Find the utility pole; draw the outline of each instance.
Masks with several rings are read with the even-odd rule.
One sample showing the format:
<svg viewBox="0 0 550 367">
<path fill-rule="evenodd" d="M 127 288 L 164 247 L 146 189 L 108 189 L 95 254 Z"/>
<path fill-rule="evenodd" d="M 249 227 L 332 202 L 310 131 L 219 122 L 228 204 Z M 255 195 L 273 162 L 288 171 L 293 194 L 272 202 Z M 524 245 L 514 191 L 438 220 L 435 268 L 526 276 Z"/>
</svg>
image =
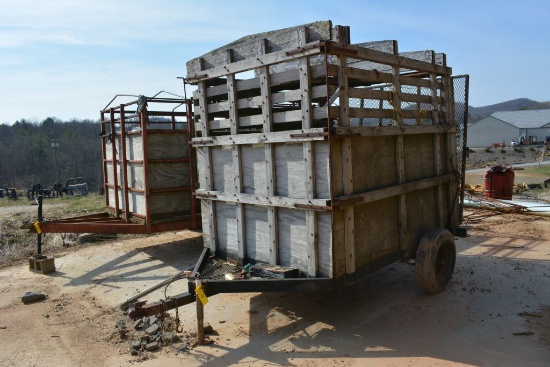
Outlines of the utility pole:
<svg viewBox="0 0 550 367">
<path fill-rule="evenodd" d="M 60 183 L 59 170 L 57 156 L 57 148 L 59 147 L 59 143 L 56 135 L 56 131 L 54 129 L 52 132 L 52 137 L 50 140 L 51 142 L 51 146 L 54 151 L 55 168 L 56 176 L 56 184 Z"/>
</svg>

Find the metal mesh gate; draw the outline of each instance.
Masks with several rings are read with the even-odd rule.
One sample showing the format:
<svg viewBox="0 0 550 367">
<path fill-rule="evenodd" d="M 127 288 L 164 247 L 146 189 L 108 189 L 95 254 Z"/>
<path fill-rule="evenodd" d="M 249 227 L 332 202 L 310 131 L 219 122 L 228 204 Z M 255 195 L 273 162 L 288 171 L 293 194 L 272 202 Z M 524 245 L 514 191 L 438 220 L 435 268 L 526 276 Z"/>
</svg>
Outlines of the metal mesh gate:
<svg viewBox="0 0 550 367">
<path fill-rule="evenodd" d="M 468 108 L 469 98 L 469 75 L 452 76 L 453 83 L 455 110 L 455 120 L 457 128 L 457 136 L 456 134 L 457 144 L 458 170 L 460 173 L 459 190 L 460 196 L 459 201 L 460 209 L 459 211 L 460 219 L 462 223 L 463 215 L 464 192 L 466 160 L 468 154 L 467 141 Z"/>
</svg>

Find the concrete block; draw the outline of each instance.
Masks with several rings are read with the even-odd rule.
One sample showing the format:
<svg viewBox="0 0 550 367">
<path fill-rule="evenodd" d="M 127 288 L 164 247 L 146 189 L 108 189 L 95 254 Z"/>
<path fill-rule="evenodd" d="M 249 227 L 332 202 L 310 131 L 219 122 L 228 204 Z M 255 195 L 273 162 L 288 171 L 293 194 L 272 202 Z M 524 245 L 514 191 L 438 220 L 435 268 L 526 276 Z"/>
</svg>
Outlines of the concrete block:
<svg viewBox="0 0 550 367">
<path fill-rule="evenodd" d="M 145 349 L 149 351 L 153 351 L 159 348 L 159 343 L 157 342 L 152 342 L 150 343 L 145 345 Z"/>
<path fill-rule="evenodd" d="M 145 333 L 149 335 L 153 335 L 157 333 L 160 329 L 160 326 L 156 324 L 154 324 L 150 326 L 145 330 Z"/>
<path fill-rule="evenodd" d="M 139 319 L 135 321 L 133 325 L 133 328 L 136 330 L 142 327 L 143 325 L 143 320 L 141 319 Z"/>
<path fill-rule="evenodd" d="M 131 348 L 137 350 L 141 348 L 141 341 L 139 340 L 135 340 L 131 342 Z"/>
<path fill-rule="evenodd" d="M 32 271 L 38 272 L 43 274 L 47 274 L 53 272 L 55 272 L 55 265 L 54 258 L 46 258 L 48 257 L 40 258 L 38 259 L 33 257 L 29 257 L 28 259 L 29 263 L 29 270 Z"/>
</svg>

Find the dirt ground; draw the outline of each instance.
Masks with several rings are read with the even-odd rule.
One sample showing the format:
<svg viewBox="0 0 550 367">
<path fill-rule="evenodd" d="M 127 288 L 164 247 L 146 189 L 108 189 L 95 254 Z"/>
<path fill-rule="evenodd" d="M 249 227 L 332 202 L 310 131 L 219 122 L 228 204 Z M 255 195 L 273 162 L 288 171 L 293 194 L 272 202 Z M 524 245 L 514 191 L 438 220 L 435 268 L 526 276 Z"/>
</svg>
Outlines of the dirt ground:
<svg viewBox="0 0 550 367">
<path fill-rule="evenodd" d="M 56 272 L 44 275 L 30 271 L 25 260 L 0 270 L 0 366 L 7 366 L 212 366 L 447 366 L 548 366 L 550 359 L 550 218 L 514 215 L 490 217 L 478 223 L 468 223 L 468 238 L 456 238 L 458 256 L 455 272 L 447 290 L 437 295 L 427 295 L 416 287 L 413 266 L 398 263 L 385 268 L 346 288 L 331 292 L 304 293 L 222 294 L 211 297 L 205 308 L 205 320 L 214 330 L 208 337 L 210 344 L 193 346 L 196 328 L 195 304 L 179 308 L 182 329 L 174 342 L 154 352 L 141 351 L 137 356 L 130 355 L 130 342 L 141 335 L 132 329 L 132 322 L 118 307 L 127 298 L 195 264 L 202 249 L 201 232 L 184 231 L 83 246 L 56 249 Z M 507 152 L 478 150 L 470 155 L 467 168 L 479 168 L 489 164 L 516 164 L 534 161 L 533 151 L 516 152 L 510 148 Z M 186 281 L 180 280 L 143 298 L 150 301 L 156 301 L 187 291 Z M 24 305 L 20 299 L 28 290 L 48 295 L 46 300 Z M 117 326 L 123 325 L 127 333 L 118 333 Z M 176 312 L 169 311 L 173 321 Z"/>
<path fill-rule="evenodd" d="M 205 308 L 205 322 L 212 326 L 211 344 L 188 348 L 196 329 L 195 304 L 179 308 L 182 330 L 177 341 L 154 352 L 141 352 L 136 356 L 130 355 L 129 344 L 135 332 L 122 338 L 116 328 L 117 322 L 131 326 L 131 322 L 117 307 L 127 298 L 179 271 L 194 265 L 202 249 L 201 233 L 184 231 L 88 246 L 56 256 L 56 273 L 44 275 L 29 271 L 27 264 L 23 263 L 0 270 L 0 361 L 2 366 L 227 366 L 231 365 L 252 366 L 417 366 L 547 366 L 550 359 L 550 220 L 538 217 L 509 215 L 493 217 L 469 227 L 469 237 L 456 239 L 458 255 L 456 269 L 448 289 L 437 295 L 426 295 L 415 286 L 413 267 L 399 262 L 374 273 L 350 287 L 332 292 L 305 293 L 223 294 L 211 297 Z M 146 297 L 151 302 L 186 291 L 186 284 L 182 279 Z M 25 305 L 20 299 L 28 290 L 48 294 L 47 300 Z"/>
</svg>

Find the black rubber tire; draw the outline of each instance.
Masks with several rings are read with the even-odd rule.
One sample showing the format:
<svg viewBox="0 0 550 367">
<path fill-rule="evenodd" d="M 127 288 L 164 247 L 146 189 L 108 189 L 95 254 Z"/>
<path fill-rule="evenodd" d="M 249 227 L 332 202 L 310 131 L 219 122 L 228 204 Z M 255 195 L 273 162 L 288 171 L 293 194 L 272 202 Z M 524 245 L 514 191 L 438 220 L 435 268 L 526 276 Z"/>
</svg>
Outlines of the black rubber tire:
<svg viewBox="0 0 550 367">
<path fill-rule="evenodd" d="M 417 251 L 415 263 L 415 273 L 418 286 L 428 293 L 435 294 L 443 291 L 450 280 L 454 270 L 456 259 L 456 249 L 453 235 L 448 230 L 440 228 L 435 228 L 428 231 L 421 240 Z"/>
</svg>

